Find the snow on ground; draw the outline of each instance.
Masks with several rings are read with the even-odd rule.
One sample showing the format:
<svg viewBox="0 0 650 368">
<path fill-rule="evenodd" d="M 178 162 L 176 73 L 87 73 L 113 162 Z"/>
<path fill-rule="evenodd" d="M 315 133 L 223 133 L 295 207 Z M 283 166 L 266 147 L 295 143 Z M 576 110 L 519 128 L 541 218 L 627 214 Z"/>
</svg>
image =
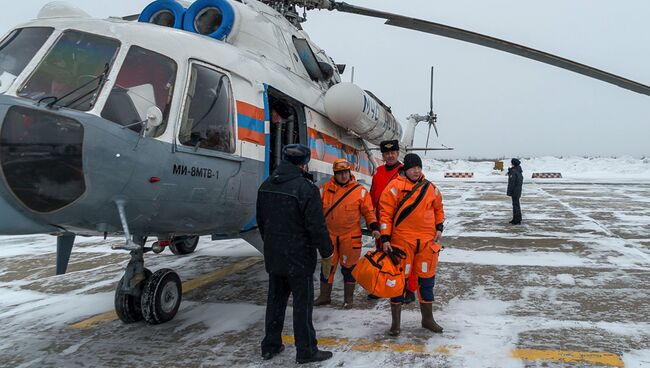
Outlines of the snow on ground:
<svg viewBox="0 0 650 368">
<path fill-rule="evenodd" d="M 433 336 L 422 331 L 417 306 L 408 306 L 403 313 L 402 336 L 392 339 L 386 337 L 390 313 L 387 302 L 367 302 L 363 290 L 356 291 L 356 308 L 346 312 L 340 309 L 342 296 L 340 272 L 335 281 L 333 306 L 314 309 L 314 323 L 319 337 L 385 344 L 422 344 L 432 351 L 448 347 L 449 354 L 405 354 L 388 349 L 370 352 L 344 344 L 330 348 L 336 355 L 320 367 L 366 367 L 389 366 L 436 367 L 481 367 L 564 366 L 541 361 L 527 362 L 511 357 L 515 348 L 616 353 L 627 367 L 650 367 L 650 288 L 647 282 L 650 272 L 650 162 L 633 159 L 538 158 L 522 160 L 526 176 L 522 201 L 524 224 L 516 228 L 506 224 L 511 214 L 503 173 L 492 173 L 492 162 L 455 162 L 425 161 L 427 174 L 440 188 L 444 197 L 447 221 L 436 285 L 435 318 L 446 330 L 445 334 Z M 260 361 L 258 349 L 263 327 L 267 276 L 261 263 L 186 297 L 175 320 L 159 326 L 125 325 L 114 321 L 87 331 L 74 331 L 67 325 L 113 308 L 113 289 L 129 256 L 109 247 L 123 239 L 79 238 L 73 252 L 73 264 L 78 270 L 59 276 L 52 276 L 55 242 L 54 236 L 0 236 L 0 360 L 9 366 L 147 366 L 169 364 L 181 366 L 293 366 L 293 346 L 269 363 Z M 259 253 L 251 246 L 239 240 L 213 241 L 204 236 L 196 253 L 185 257 L 147 254 L 146 263 L 153 269 L 168 267 L 176 269 L 185 281 Z M 529 180 L 532 171 L 561 171 L 566 178 L 548 183 Z M 440 180 L 443 171 L 475 171 L 475 180 Z M 287 309 L 285 335 L 292 335 L 291 307 Z M 137 341 L 148 349 L 147 355 L 130 345 Z M 598 180 L 584 179 L 591 175 L 599 176 Z M 617 185 L 597 184 L 619 181 Z"/>
</svg>

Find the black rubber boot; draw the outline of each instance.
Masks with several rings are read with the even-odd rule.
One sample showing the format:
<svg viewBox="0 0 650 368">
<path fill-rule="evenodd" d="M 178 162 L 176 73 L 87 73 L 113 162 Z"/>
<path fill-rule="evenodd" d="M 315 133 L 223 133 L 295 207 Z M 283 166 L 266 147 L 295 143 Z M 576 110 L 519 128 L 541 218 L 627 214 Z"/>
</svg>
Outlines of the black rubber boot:
<svg viewBox="0 0 650 368">
<path fill-rule="evenodd" d="M 428 303 L 420 303 L 420 307 L 422 318 L 422 327 L 435 333 L 442 333 L 444 328 L 437 324 L 432 315 L 432 304 Z"/>
<path fill-rule="evenodd" d="M 333 356 L 333 353 L 329 351 L 317 350 L 317 352 L 310 357 L 308 358 L 297 358 L 296 361 L 298 364 L 302 364 L 323 361 L 329 359 Z"/>
<path fill-rule="evenodd" d="M 320 287 L 320 294 L 318 298 L 314 300 L 314 306 L 330 305 L 331 301 L 331 297 L 332 285 L 328 283 L 325 283 L 321 282 Z"/>
<path fill-rule="evenodd" d="M 392 320 L 391 327 L 389 331 L 389 335 L 392 336 L 398 336 L 400 333 L 401 318 L 401 314 L 402 304 L 391 304 L 391 314 Z"/>
<path fill-rule="evenodd" d="M 346 309 L 351 309 L 353 306 L 353 300 L 354 292 L 356 284 L 354 283 L 347 283 L 345 284 L 344 285 L 344 301 L 343 308 Z"/>
</svg>

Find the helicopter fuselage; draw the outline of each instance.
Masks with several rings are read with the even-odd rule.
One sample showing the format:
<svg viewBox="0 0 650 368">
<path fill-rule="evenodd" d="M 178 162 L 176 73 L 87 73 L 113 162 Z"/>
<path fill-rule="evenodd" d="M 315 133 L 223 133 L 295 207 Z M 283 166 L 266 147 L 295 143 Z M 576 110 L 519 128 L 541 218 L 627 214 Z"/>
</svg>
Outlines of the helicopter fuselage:
<svg viewBox="0 0 650 368">
<path fill-rule="evenodd" d="M 264 53 L 180 30 L 116 19 L 53 18 L 35 20 L 16 29 L 51 29 L 51 33 L 0 98 L 0 234 L 71 233 L 83 235 L 120 234 L 124 229 L 115 203 L 122 202 L 131 233 L 167 238 L 179 234 L 231 236 L 254 226 L 255 205 L 257 189 L 273 166 L 271 107 L 272 101 L 283 101 L 292 107 L 295 133 L 292 143 L 303 143 L 313 148 L 310 169 L 321 182 L 329 177 L 332 161 L 344 156 L 354 163 L 354 174 L 361 183 L 369 185 L 375 163 L 367 143 L 330 121 L 325 114 L 324 95 L 331 83 L 311 79 L 298 60 L 282 57 L 279 51 Z M 62 66 L 78 80 L 98 79 L 96 91 L 91 91 L 91 103 L 63 103 L 61 98 L 71 87 L 55 95 L 53 86 L 39 87 L 41 72 L 51 64 Z M 100 69 L 105 68 L 105 75 L 80 75 L 76 62 L 84 58 L 83 54 L 70 49 L 70 45 L 95 47 L 115 42 L 115 52 Z M 145 59 L 137 68 L 127 71 L 135 52 L 167 60 L 174 70 L 172 77 L 161 81 L 156 64 L 147 65 Z M 232 121 L 220 135 L 211 132 L 224 126 L 199 128 L 205 117 L 220 108 L 227 109 Z M 146 125 L 146 102 L 164 112 L 163 128 Z M 218 87 L 200 90 L 206 75 L 219 76 Z M 238 37 L 253 39 L 255 29 L 241 27 Z M 278 45 L 265 45 L 270 50 L 287 48 L 286 40 L 278 40 Z M 306 37 L 295 30 L 280 37 Z M 128 113 L 136 118 L 121 118 Z M 73 65 L 65 65 L 67 60 L 73 60 Z M 286 21 L 276 18 L 278 25 Z"/>
</svg>

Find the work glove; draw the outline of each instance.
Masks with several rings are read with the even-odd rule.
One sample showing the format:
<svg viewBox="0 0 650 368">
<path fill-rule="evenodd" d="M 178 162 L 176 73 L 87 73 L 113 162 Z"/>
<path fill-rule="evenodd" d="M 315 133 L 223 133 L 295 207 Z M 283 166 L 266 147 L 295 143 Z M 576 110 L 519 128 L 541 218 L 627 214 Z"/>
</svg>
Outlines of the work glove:
<svg viewBox="0 0 650 368">
<path fill-rule="evenodd" d="M 321 259 L 321 272 L 325 279 L 328 279 L 330 275 L 332 268 L 333 260 L 333 256 L 329 256 L 331 257 Z"/>
</svg>

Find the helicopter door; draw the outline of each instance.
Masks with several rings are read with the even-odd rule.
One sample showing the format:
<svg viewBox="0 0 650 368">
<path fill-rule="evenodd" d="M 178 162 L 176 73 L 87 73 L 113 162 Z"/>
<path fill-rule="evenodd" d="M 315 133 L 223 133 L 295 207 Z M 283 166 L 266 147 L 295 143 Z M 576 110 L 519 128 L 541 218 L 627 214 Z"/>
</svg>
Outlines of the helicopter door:
<svg viewBox="0 0 650 368">
<path fill-rule="evenodd" d="M 304 113 L 304 106 L 295 100 L 279 92 L 269 89 L 270 142 L 270 153 L 269 157 L 270 161 L 269 165 L 270 173 L 274 170 L 280 162 L 282 149 L 285 145 L 298 143 L 307 144 L 307 132 L 306 121 Z"/>
</svg>

